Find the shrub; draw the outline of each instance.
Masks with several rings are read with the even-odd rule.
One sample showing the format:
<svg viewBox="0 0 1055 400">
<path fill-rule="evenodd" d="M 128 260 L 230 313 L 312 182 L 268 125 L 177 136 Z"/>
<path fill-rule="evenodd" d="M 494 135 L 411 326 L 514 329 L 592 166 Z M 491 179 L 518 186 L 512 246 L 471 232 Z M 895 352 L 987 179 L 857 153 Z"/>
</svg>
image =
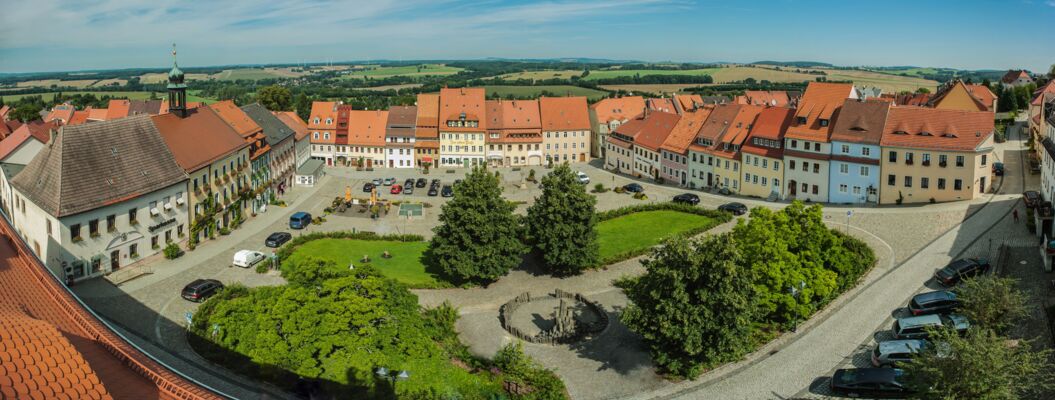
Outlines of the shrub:
<svg viewBox="0 0 1055 400">
<path fill-rule="evenodd" d="M 229 235 L 230 233 L 230 229 L 226 227 L 222 227 L 221 229 L 220 227 L 219 233 L 222 235 Z"/>
<path fill-rule="evenodd" d="M 179 247 L 176 243 L 170 243 L 164 248 L 163 252 L 166 259 L 174 259 L 180 257 L 182 252 Z"/>
<path fill-rule="evenodd" d="M 637 192 L 639 193 L 635 193 L 633 196 L 634 199 L 642 200 L 646 200 L 648 199 L 647 195 L 643 192 Z"/>
<path fill-rule="evenodd" d="M 267 260 L 260 262 L 256 264 L 255 271 L 258 273 L 265 273 L 269 271 L 271 266 L 271 262 Z"/>
<path fill-rule="evenodd" d="M 618 186 L 613 189 L 613 190 L 615 193 L 619 193 L 620 194 L 625 193 L 625 188 L 621 186 Z"/>
<path fill-rule="evenodd" d="M 599 183 L 598 183 L 596 184 L 595 184 L 593 189 L 592 192 L 595 193 L 603 193 L 608 191 L 609 189 L 606 188 L 603 184 Z"/>
</svg>

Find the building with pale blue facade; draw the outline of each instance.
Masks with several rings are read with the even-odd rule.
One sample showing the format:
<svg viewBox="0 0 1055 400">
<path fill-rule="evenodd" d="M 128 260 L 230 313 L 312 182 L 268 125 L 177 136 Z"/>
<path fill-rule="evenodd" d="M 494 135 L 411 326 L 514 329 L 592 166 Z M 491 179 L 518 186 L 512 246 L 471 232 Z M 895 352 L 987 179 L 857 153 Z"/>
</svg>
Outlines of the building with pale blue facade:
<svg viewBox="0 0 1055 400">
<path fill-rule="evenodd" d="M 851 99 L 844 103 L 832 132 L 831 139 L 831 152 L 829 176 L 829 202 L 854 204 L 877 203 L 879 199 L 880 181 L 880 159 L 881 155 L 880 142 L 891 103 L 879 100 L 863 101 Z"/>
</svg>

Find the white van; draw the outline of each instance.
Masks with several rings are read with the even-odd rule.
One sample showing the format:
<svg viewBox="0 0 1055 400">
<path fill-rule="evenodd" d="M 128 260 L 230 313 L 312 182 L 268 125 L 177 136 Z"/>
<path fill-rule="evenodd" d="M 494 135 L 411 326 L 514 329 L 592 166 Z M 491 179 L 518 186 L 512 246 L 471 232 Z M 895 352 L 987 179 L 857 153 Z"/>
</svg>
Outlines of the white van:
<svg viewBox="0 0 1055 400">
<path fill-rule="evenodd" d="M 263 253 L 249 250 L 241 250 L 236 252 L 233 258 L 233 265 L 244 268 L 248 268 L 252 267 L 258 263 L 265 260 L 266 257 Z"/>
</svg>

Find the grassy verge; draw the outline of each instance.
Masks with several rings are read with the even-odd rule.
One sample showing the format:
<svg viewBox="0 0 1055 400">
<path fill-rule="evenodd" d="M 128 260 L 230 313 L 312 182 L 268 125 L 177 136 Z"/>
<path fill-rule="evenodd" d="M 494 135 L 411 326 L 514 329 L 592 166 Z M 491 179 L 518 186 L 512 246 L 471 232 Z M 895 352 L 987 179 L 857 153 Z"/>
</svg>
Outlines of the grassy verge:
<svg viewBox="0 0 1055 400">
<path fill-rule="evenodd" d="M 450 286 L 432 274 L 427 272 L 421 260 L 422 254 L 428 246 L 428 242 L 420 241 L 402 242 L 398 241 L 325 238 L 305 243 L 295 250 L 287 261 L 294 262 L 306 256 L 320 257 L 334 261 L 342 268 L 346 268 L 350 265 L 361 265 L 360 260 L 365 256 L 370 258 L 369 264 L 385 277 L 394 279 L 412 288 L 433 288 Z M 381 257 L 386 250 L 390 253 L 390 258 Z"/>
<path fill-rule="evenodd" d="M 731 214 L 691 206 L 672 203 L 658 203 L 626 207 L 599 213 L 597 227 L 600 261 L 600 265 L 607 265 L 645 254 L 654 246 L 675 235 L 684 235 L 691 236 L 705 231 L 730 220 Z"/>
</svg>

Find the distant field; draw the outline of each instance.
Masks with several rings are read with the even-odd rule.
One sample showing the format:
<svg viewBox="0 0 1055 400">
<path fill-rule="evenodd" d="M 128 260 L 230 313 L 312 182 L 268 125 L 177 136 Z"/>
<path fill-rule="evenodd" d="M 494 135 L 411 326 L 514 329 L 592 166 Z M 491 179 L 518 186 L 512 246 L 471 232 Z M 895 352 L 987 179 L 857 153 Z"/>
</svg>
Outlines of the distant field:
<svg viewBox="0 0 1055 400">
<path fill-rule="evenodd" d="M 689 75 L 693 76 L 708 75 L 713 75 L 721 68 L 706 68 L 702 69 L 682 70 L 623 70 L 619 69 L 607 70 L 591 70 L 589 75 L 583 79 L 590 80 L 595 80 L 607 78 L 611 78 L 640 75 L 640 76 L 653 75 Z"/>
<path fill-rule="evenodd" d="M 397 76 L 424 76 L 447 75 L 455 74 L 463 70 L 462 68 L 452 67 L 441 64 L 421 64 L 423 65 L 400 66 L 389 67 L 373 66 L 356 66 L 368 68 L 364 70 L 351 71 L 342 77 L 346 79 L 365 79 L 365 77 L 376 78 L 383 78 Z"/>
<path fill-rule="evenodd" d="M 58 86 L 64 86 L 82 88 L 87 87 L 97 81 L 97 79 L 75 80 L 68 80 L 64 81 L 56 79 L 49 79 L 45 80 L 35 80 L 19 82 L 17 83 L 17 87 L 25 88 L 34 87 L 42 87 L 47 88 L 53 85 Z"/>
<path fill-rule="evenodd" d="M 125 85 L 128 81 L 124 79 L 105 79 L 97 81 L 88 87 L 97 87 L 110 86 L 115 84 L 118 86 Z"/>
<path fill-rule="evenodd" d="M 850 80 L 859 86 L 873 86 L 881 88 L 885 92 L 913 91 L 922 87 L 935 91 L 938 85 L 937 81 L 913 77 L 906 77 L 875 72 L 868 71 L 846 70 L 825 70 L 828 74 L 828 80 Z"/>
<path fill-rule="evenodd" d="M 523 79 L 541 80 L 558 78 L 556 79 L 569 79 L 574 76 L 580 76 L 584 72 L 581 70 L 546 70 L 542 71 L 529 71 L 500 75 L 499 78 L 510 80 Z"/>
<path fill-rule="evenodd" d="M 604 91 L 567 85 L 537 86 L 503 86 L 494 85 L 485 87 L 488 97 L 496 93 L 503 97 L 511 94 L 518 97 L 525 96 L 538 97 L 542 91 L 547 91 L 557 96 L 584 96 L 593 99 L 598 99 L 608 95 Z"/>
<path fill-rule="evenodd" d="M 93 94 L 97 97 L 108 95 L 112 97 L 126 97 L 132 100 L 145 100 L 150 98 L 150 92 L 140 91 L 139 92 L 131 91 L 99 92 L 76 91 L 72 92 L 61 92 L 65 95 L 84 94 L 89 93 Z M 27 96 L 41 96 L 43 100 L 48 101 L 52 100 L 57 92 L 49 92 L 47 93 L 41 93 L 17 95 L 10 95 L 2 96 L 5 102 L 12 102 Z M 187 101 L 198 102 L 212 103 L 216 100 L 205 98 L 188 93 Z M 157 96 L 160 99 L 165 99 L 166 93 L 158 93 Z"/>
<path fill-rule="evenodd" d="M 706 86 L 705 84 L 629 84 L 625 85 L 602 85 L 601 88 L 614 91 L 620 90 L 624 90 L 632 92 L 647 92 L 656 94 L 673 93 L 678 93 L 688 88 Z"/>
<path fill-rule="evenodd" d="M 140 76 L 140 82 L 146 84 L 167 82 L 168 73 L 149 73 Z M 210 79 L 210 75 L 204 74 L 191 73 L 185 75 L 185 80 L 205 80 Z"/>
<path fill-rule="evenodd" d="M 414 83 L 410 84 L 388 85 L 381 86 L 357 88 L 361 90 L 379 91 L 383 91 L 392 89 L 393 90 L 397 90 L 409 88 L 414 88 L 422 86 L 422 84 Z"/>
</svg>

